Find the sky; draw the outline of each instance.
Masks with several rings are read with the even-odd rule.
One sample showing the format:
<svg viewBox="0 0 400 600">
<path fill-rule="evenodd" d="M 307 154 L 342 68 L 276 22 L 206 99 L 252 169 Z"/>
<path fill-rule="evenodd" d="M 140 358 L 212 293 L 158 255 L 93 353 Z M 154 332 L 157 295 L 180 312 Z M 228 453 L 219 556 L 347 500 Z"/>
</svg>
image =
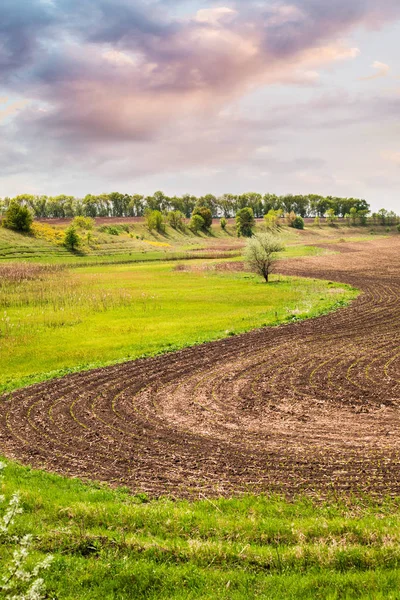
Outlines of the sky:
<svg viewBox="0 0 400 600">
<path fill-rule="evenodd" d="M 310 0 L 274 1 L 234 0 L 0 0 L 0 197 L 25 193 L 53 195 L 63 193 L 79 196 L 114 191 L 149 194 L 159 189 L 168 194 L 241 193 L 251 191 L 278 193 L 307 193 L 364 198 L 376 209 L 383 207 L 400 212 L 400 0 Z"/>
</svg>

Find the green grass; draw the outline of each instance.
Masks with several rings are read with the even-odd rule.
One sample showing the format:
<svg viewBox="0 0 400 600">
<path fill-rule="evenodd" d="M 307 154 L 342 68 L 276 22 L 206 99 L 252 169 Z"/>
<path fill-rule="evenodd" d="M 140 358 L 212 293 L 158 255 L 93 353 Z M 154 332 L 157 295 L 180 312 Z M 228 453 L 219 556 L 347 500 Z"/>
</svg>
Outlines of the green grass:
<svg viewBox="0 0 400 600">
<path fill-rule="evenodd" d="M 4 493 L 8 498 L 15 489 L 20 489 L 24 513 L 16 518 L 11 534 L 20 535 L 31 533 L 34 537 L 34 551 L 31 558 L 34 562 L 51 552 L 55 557 L 51 569 L 45 575 L 49 598 L 92 600 L 143 598 L 172 599 L 210 598 L 243 599 L 249 598 L 321 600 L 368 598 L 372 600 L 399 598 L 400 580 L 400 522 L 399 501 L 387 500 L 377 503 L 367 499 L 341 501 L 333 498 L 322 503 L 302 498 L 289 502 L 277 497 L 254 496 L 210 501 L 206 499 L 194 502 L 163 499 L 149 501 L 144 495 L 132 496 L 124 489 L 112 490 L 100 485 L 84 483 L 10 464 L 5 471 Z M 7 562 L 14 547 L 12 540 L 0 538 L 0 564 Z"/>
<path fill-rule="evenodd" d="M 342 306 L 357 296 L 357 291 L 345 285 L 315 280 L 273 276 L 271 283 L 267 285 L 257 276 L 241 272 L 236 273 L 204 270 L 204 261 L 191 261 L 188 265 L 200 270 L 178 271 L 175 264 L 160 262 L 139 264 L 85 267 L 46 274 L 40 278 L 20 283 L 3 282 L 0 286 L 0 334 L 2 341 L 0 348 L 0 391 L 6 391 L 68 372 L 177 349 L 247 331 L 262 326 L 273 325 L 316 316 Z M 208 269 L 214 264 L 207 261 Z"/>
<path fill-rule="evenodd" d="M 0 226 L 0 262 L 14 260 L 20 260 L 56 264 L 84 265 L 89 264 L 112 264 L 162 260 L 178 260 L 199 257 L 199 250 L 204 258 L 223 255 L 234 257 L 241 253 L 245 241 L 236 237 L 235 228 L 230 224 L 225 232 L 217 225 L 213 225 L 210 234 L 193 234 L 189 229 L 182 233 L 167 226 L 165 233 L 149 232 L 144 223 L 123 223 L 122 226 L 111 226 L 120 230 L 119 236 L 108 234 L 103 226 L 97 227 L 90 233 L 91 239 L 90 244 L 85 238 L 88 232 L 80 232 L 84 242 L 79 250 L 71 252 L 55 241 L 66 226 L 53 226 L 39 224 L 44 239 L 14 232 Z M 324 253 L 312 243 L 336 243 L 340 241 L 364 241 L 370 239 L 370 234 L 367 228 L 341 226 L 337 228 L 309 226 L 302 232 L 283 226 L 278 233 L 288 245 L 286 258 Z M 263 225 L 258 223 L 254 231 L 263 230 Z M 384 228 L 377 228 L 381 234 Z"/>
</svg>

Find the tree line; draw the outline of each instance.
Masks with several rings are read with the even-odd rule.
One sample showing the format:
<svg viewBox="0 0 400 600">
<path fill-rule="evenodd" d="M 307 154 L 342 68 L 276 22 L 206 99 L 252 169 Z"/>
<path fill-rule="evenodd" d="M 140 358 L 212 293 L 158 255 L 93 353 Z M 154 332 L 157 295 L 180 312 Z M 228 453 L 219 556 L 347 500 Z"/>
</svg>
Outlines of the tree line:
<svg viewBox="0 0 400 600">
<path fill-rule="evenodd" d="M 261 194 L 253 192 L 238 195 L 228 194 L 217 196 L 210 194 L 198 197 L 189 194 L 169 197 L 160 190 L 150 196 L 125 194 L 117 192 L 97 195 L 88 194 L 83 199 L 65 195 L 52 196 L 23 194 L 12 198 L 0 199 L 0 215 L 4 214 L 12 202 L 29 208 L 35 218 L 72 218 L 76 216 L 95 217 L 142 217 L 151 211 L 158 211 L 164 214 L 178 210 L 186 218 L 190 218 L 196 209 L 203 207 L 209 209 L 213 218 L 234 218 L 242 208 L 251 208 L 255 218 L 261 218 L 268 213 L 280 211 L 284 214 L 292 213 L 301 217 L 344 217 L 356 214 L 360 224 L 370 213 L 370 206 L 365 199 L 324 196 L 315 194 L 303 195 L 288 194 L 279 196 L 274 194 Z M 385 224 L 394 224 L 397 218 L 395 214 L 382 209 L 372 215 L 374 222 Z"/>
</svg>

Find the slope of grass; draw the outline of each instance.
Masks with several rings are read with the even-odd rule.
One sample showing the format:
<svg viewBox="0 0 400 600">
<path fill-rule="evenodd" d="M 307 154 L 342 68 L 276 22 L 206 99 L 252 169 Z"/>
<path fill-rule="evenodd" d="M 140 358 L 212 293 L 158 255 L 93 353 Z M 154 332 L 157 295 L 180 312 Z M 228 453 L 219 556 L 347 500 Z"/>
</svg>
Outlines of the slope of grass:
<svg viewBox="0 0 400 600">
<path fill-rule="evenodd" d="M 125 489 L 111 490 L 96 484 L 88 484 L 10 464 L 6 469 L 4 492 L 8 498 L 15 489 L 20 489 L 24 513 L 16 519 L 12 534 L 21 535 L 31 533 L 34 537 L 33 562 L 52 552 L 55 558 L 46 580 L 49 598 L 92 600 L 148 598 L 159 599 L 217 598 L 236 599 L 251 598 L 316 600 L 368 598 L 372 600 L 398 598 L 400 586 L 400 524 L 399 501 L 387 500 L 378 504 L 367 499 L 342 501 L 333 498 L 330 502 L 318 503 L 305 498 L 289 502 L 277 497 L 246 497 L 211 501 L 204 499 L 193 503 L 168 499 L 149 500 L 143 495 L 131 497 Z M 0 572 L 15 546 L 11 538 L 3 539 L 0 545 Z"/>
<path fill-rule="evenodd" d="M 68 270 L 60 270 L 28 281 L 0 283 L 0 334 L 2 341 L 0 348 L 0 390 L 4 391 L 67 372 L 176 349 L 247 331 L 257 327 L 277 324 L 319 315 L 344 305 L 356 296 L 357 292 L 348 286 L 321 281 L 275 276 L 268 286 L 253 274 L 205 270 L 199 263 L 199 270 L 179 271 L 172 265 L 162 261 L 148 264 L 97 266 Z"/>
<path fill-rule="evenodd" d="M 204 257 L 216 255 L 236 256 L 242 252 L 244 240 L 236 237 L 235 227 L 230 224 L 224 232 L 218 224 L 214 224 L 209 234 L 194 234 L 188 229 L 184 232 L 177 231 L 167 225 L 165 233 L 150 232 L 143 223 L 124 223 L 122 218 L 122 225 L 110 225 L 111 229 L 117 230 L 118 235 L 110 235 L 108 226 L 96 226 L 92 232 L 80 231 L 83 242 L 78 250 L 72 252 L 59 244 L 65 226 L 36 223 L 34 228 L 38 237 L 14 232 L 0 227 L 0 261 L 21 260 L 51 263 L 67 263 L 73 265 L 140 262 L 163 259 L 180 260 L 197 256 L 200 251 Z M 377 227 L 373 233 L 367 227 L 351 227 L 343 225 L 336 227 L 330 227 L 325 225 L 321 227 L 309 226 L 302 232 L 285 226 L 280 227 L 278 233 L 288 245 L 289 255 L 297 248 L 295 255 L 307 255 L 323 251 L 317 248 L 311 252 L 312 244 L 351 241 L 364 241 L 370 239 L 371 233 L 381 235 L 386 233 L 385 227 Z M 256 223 L 255 232 L 264 230 L 264 223 Z"/>
</svg>

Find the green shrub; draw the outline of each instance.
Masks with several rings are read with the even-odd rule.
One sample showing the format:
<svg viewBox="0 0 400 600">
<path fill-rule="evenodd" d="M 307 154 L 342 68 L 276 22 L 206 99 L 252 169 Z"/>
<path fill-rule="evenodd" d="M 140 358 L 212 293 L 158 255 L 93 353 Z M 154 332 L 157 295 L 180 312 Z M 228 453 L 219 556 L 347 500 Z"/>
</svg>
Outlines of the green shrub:
<svg viewBox="0 0 400 600">
<path fill-rule="evenodd" d="M 147 211 L 145 217 L 146 215 L 146 223 L 149 230 L 152 231 L 154 228 L 158 232 L 164 232 L 165 228 L 164 219 L 162 213 L 158 210 L 154 210 L 150 211 Z"/>
<path fill-rule="evenodd" d="M 194 233 L 197 233 L 202 230 L 205 229 L 205 222 L 203 218 L 203 217 L 198 214 L 193 214 L 190 220 L 189 227 Z"/>
<path fill-rule="evenodd" d="M 397 230 L 400 234 L 400 224 L 398 224 L 397 226 Z"/>
<path fill-rule="evenodd" d="M 253 234 L 252 228 L 254 227 L 255 221 L 253 212 L 252 208 L 248 207 L 244 207 L 237 212 L 236 217 L 236 224 L 237 234 L 239 238 L 240 236 L 247 237 L 251 237 Z"/>
<path fill-rule="evenodd" d="M 73 220 L 72 224 L 76 227 L 89 231 L 92 230 L 95 222 L 93 218 L 89 217 L 80 216 L 76 216 Z"/>
<path fill-rule="evenodd" d="M 178 210 L 174 210 L 176 211 L 172 211 L 167 214 L 167 218 L 168 222 L 172 228 L 177 230 L 184 231 L 185 229 L 184 216 L 182 212 Z"/>
<path fill-rule="evenodd" d="M 71 250 L 75 250 L 80 245 L 81 241 L 80 237 L 77 233 L 76 228 L 72 225 L 65 230 L 64 246 Z"/>
<path fill-rule="evenodd" d="M 210 209 L 206 207 L 202 206 L 195 207 L 193 211 L 192 216 L 198 215 L 202 218 L 204 222 L 203 229 L 206 230 L 210 229 L 212 224 L 212 214 Z"/>
<path fill-rule="evenodd" d="M 221 228 L 225 231 L 226 230 L 227 222 L 226 218 L 221 218 L 220 223 Z"/>
<path fill-rule="evenodd" d="M 24 232 L 29 232 L 33 221 L 33 217 L 32 214 L 28 208 L 14 201 L 12 201 L 9 206 L 5 213 L 2 223 L 3 227 L 17 231 Z"/>
<path fill-rule="evenodd" d="M 303 230 L 304 228 L 304 219 L 300 216 L 296 216 L 294 220 L 293 221 L 291 226 L 296 229 Z"/>
</svg>

